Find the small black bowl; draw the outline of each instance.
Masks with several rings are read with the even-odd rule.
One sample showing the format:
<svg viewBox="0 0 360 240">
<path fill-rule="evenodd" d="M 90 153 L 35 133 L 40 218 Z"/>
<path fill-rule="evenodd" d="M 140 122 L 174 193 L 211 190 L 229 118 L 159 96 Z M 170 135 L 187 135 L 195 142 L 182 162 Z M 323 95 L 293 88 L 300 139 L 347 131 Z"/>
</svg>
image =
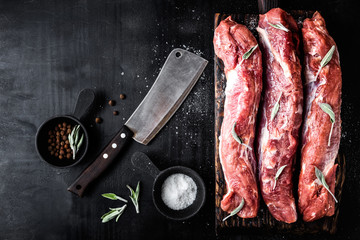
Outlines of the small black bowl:
<svg viewBox="0 0 360 240">
<path fill-rule="evenodd" d="M 205 201 L 205 197 L 206 193 L 205 189 L 205 185 L 202 179 L 198 173 L 191 169 L 186 167 L 180 166 L 171 167 L 162 171 L 157 168 L 147 156 L 147 155 L 141 152 L 137 152 L 133 154 L 131 160 L 132 164 L 137 168 L 151 175 L 154 179 L 152 197 L 153 195 L 153 201 L 156 208 L 160 213 L 169 219 L 176 220 L 185 220 L 193 216 L 200 210 L 203 205 Z M 184 209 L 180 210 L 174 210 L 165 205 L 161 197 L 162 187 L 163 184 L 166 179 L 173 174 L 177 174 L 178 173 L 185 174 L 193 179 L 197 187 L 196 197 L 194 201 L 191 205 Z"/>
<path fill-rule="evenodd" d="M 86 129 L 80 121 L 73 117 L 68 115 L 62 116 L 56 116 L 49 119 L 42 124 L 39 128 L 36 135 L 36 141 L 35 143 L 37 151 L 40 157 L 46 162 L 53 166 L 63 168 L 73 166 L 81 161 L 84 157 L 88 149 L 89 142 L 89 138 Z M 59 124 L 64 122 L 74 127 L 76 125 L 80 125 L 80 129 L 79 133 L 84 135 L 83 143 L 80 148 L 76 154 L 75 158 L 74 160 L 72 156 L 70 159 L 65 158 L 61 159 L 50 154 L 50 152 L 48 149 L 49 144 L 48 142 L 49 136 L 48 132 L 53 129 Z"/>
<path fill-rule="evenodd" d="M 189 218 L 193 216 L 200 210 L 203 205 L 205 201 L 205 185 L 201 177 L 193 170 L 189 168 L 181 166 L 177 166 L 168 168 L 160 172 L 160 174 L 156 178 L 153 185 L 153 201 L 155 206 L 160 213 L 166 217 L 173 220 L 184 220 Z M 162 199 L 161 194 L 162 190 L 162 186 L 165 180 L 170 176 L 179 173 L 180 173 L 188 176 L 193 179 L 197 187 L 196 197 L 194 201 L 191 205 L 184 209 L 180 210 L 174 210 L 165 205 Z"/>
<path fill-rule="evenodd" d="M 50 118 L 41 124 L 37 131 L 36 136 L 35 143 L 36 149 L 41 159 L 53 166 L 57 167 L 62 168 L 73 166 L 80 162 L 83 159 L 87 152 L 89 143 L 89 136 L 87 131 L 83 124 L 81 123 L 81 119 L 87 114 L 95 99 L 95 93 L 90 89 L 83 89 L 79 94 L 76 105 L 75 104 L 75 109 L 72 115 L 67 115 L 57 116 Z M 69 124 L 73 127 L 76 125 L 80 125 L 80 134 L 83 133 L 84 137 L 83 142 L 74 159 L 72 157 L 69 159 L 65 158 L 61 159 L 50 154 L 48 147 L 49 131 L 54 130 L 57 125 L 64 122 Z"/>
</svg>

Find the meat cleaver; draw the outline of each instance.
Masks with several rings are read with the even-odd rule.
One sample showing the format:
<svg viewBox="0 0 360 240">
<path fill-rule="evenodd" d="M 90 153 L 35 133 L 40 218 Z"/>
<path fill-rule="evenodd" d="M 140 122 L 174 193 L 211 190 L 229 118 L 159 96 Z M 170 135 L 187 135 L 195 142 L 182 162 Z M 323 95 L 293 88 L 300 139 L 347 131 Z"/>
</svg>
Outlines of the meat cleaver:
<svg viewBox="0 0 360 240">
<path fill-rule="evenodd" d="M 147 145 L 167 122 L 176 111 L 185 99 L 199 78 L 206 66 L 208 61 L 195 54 L 182 49 L 177 48 L 170 53 L 155 82 L 143 100 L 125 124 L 110 142 L 103 150 L 93 163 L 88 166 L 67 190 L 81 197 L 86 187 L 100 175 L 114 160 L 128 142 L 132 139 L 142 144 Z"/>
</svg>

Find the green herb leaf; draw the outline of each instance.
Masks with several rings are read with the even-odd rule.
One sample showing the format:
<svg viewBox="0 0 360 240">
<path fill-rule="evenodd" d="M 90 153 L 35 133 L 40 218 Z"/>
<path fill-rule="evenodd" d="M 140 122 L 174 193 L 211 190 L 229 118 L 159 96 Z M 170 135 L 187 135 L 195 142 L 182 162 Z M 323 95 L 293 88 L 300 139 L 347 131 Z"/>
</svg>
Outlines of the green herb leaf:
<svg viewBox="0 0 360 240">
<path fill-rule="evenodd" d="M 127 207 L 126 203 L 124 206 L 117 208 L 110 208 L 110 210 L 109 212 L 104 214 L 101 218 L 102 219 L 102 223 L 105 223 L 115 218 L 116 216 L 116 222 L 117 222 L 119 218 L 123 213 L 126 207 Z"/>
<path fill-rule="evenodd" d="M 110 210 L 110 211 L 106 213 L 103 215 L 102 215 L 101 219 L 103 219 L 109 215 L 115 212 L 117 210 Z M 103 221 L 104 223 L 104 220 Z"/>
<path fill-rule="evenodd" d="M 335 50 L 335 45 L 333 45 L 321 61 L 320 63 L 320 67 L 316 75 L 315 80 L 316 82 L 316 78 L 317 80 L 319 74 L 320 74 L 321 69 L 327 65 L 330 61 L 332 58 L 333 54 Z"/>
<path fill-rule="evenodd" d="M 137 200 L 138 200 L 140 189 L 140 182 L 138 182 L 136 189 Z"/>
<path fill-rule="evenodd" d="M 233 137 L 239 144 L 243 144 L 243 143 L 242 139 L 238 136 L 235 130 L 236 124 L 236 120 L 233 125 L 232 131 L 231 132 Z"/>
<path fill-rule="evenodd" d="M 330 194 L 334 199 L 336 203 L 338 203 L 337 199 L 335 197 L 332 192 L 331 192 L 327 183 L 326 182 L 324 174 L 315 166 L 315 174 L 317 178 L 324 187 Z"/>
<path fill-rule="evenodd" d="M 127 187 L 130 191 L 130 196 L 129 196 L 132 201 L 136 211 L 136 213 L 137 213 L 141 212 L 139 210 L 139 205 L 138 201 L 139 199 L 140 185 L 140 181 L 139 181 L 136 188 L 136 191 L 134 191 L 128 184 Z"/>
<path fill-rule="evenodd" d="M 74 129 L 75 129 L 74 133 L 75 137 L 74 143 L 77 143 L 78 142 L 78 138 L 79 134 L 80 125 L 76 125 Z"/>
<path fill-rule="evenodd" d="M 333 45 L 321 61 L 320 66 L 321 68 L 325 66 L 329 63 L 332 58 L 333 54 L 335 50 L 335 45 Z"/>
<path fill-rule="evenodd" d="M 276 173 L 275 177 L 274 178 L 275 182 L 273 187 L 273 191 L 275 189 L 277 182 L 277 181 L 279 177 L 283 171 L 284 169 L 287 165 L 284 165 L 280 167 Z"/>
<path fill-rule="evenodd" d="M 331 123 L 332 123 L 329 135 L 328 142 L 328 146 L 330 146 L 332 133 L 333 132 L 333 128 L 335 121 L 335 114 L 332 109 L 332 108 L 329 104 L 325 103 L 320 103 L 319 105 L 322 110 L 329 115 Z"/>
<path fill-rule="evenodd" d="M 242 59 L 240 63 L 241 64 L 244 60 L 249 58 L 256 49 L 258 46 L 258 44 L 254 46 L 249 49 L 242 57 Z"/>
<path fill-rule="evenodd" d="M 236 121 L 235 120 L 231 133 L 234 139 L 240 144 L 245 146 L 251 150 L 252 150 L 252 148 L 243 142 L 243 141 L 237 134 L 235 130 L 236 125 Z"/>
<path fill-rule="evenodd" d="M 275 180 L 277 180 L 283 171 L 284 169 L 287 165 L 284 165 L 280 167 L 276 173 L 275 178 Z"/>
<path fill-rule="evenodd" d="M 335 121 L 335 114 L 332 109 L 332 108 L 329 104 L 325 103 L 320 103 L 319 105 L 322 110 L 329 115 L 331 122 L 334 123 Z"/>
<path fill-rule="evenodd" d="M 84 135 L 83 133 L 77 145 L 77 149 L 80 149 L 81 144 L 82 145 L 84 137 Z"/>
<path fill-rule="evenodd" d="M 106 193 L 102 194 L 103 197 L 113 200 L 120 200 L 127 203 L 128 201 L 125 199 L 121 197 L 116 195 L 117 194 L 111 193 Z"/>
<path fill-rule="evenodd" d="M 280 23 L 276 24 L 269 23 L 269 25 L 270 25 L 275 28 L 281 30 L 286 31 L 284 32 L 289 32 L 289 29 L 288 29 Z"/>
<path fill-rule="evenodd" d="M 238 207 L 233 210 L 228 216 L 223 219 L 223 221 L 224 221 L 240 212 L 243 207 L 245 202 L 243 197 L 242 200 Z"/>
<path fill-rule="evenodd" d="M 118 196 L 116 194 L 112 193 L 106 193 L 102 194 L 103 197 L 113 200 L 117 200 L 116 196 Z"/>
<path fill-rule="evenodd" d="M 119 214 L 117 215 L 119 216 L 117 216 L 115 221 L 118 222 L 119 219 L 122 214 L 123 213 Z"/>
<path fill-rule="evenodd" d="M 73 152 L 73 159 L 75 159 L 76 154 L 80 148 L 83 142 L 84 135 L 83 133 L 81 137 L 79 140 L 80 125 L 76 125 L 68 136 L 69 143 L 71 148 Z"/>
<path fill-rule="evenodd" d="M 70 139 L 73 140 L 74 131 L 75 127 L 74 127 L 70 134 L 69 139 L 70 141 Z"/>
<path fill-rule="evenodd" d="M 274 121 L 273 120 L 277 114 L 279 110 L 280 104 L 280 100 L 282 95 L 282 91 L 279 97 L 272 110 L 271 115 L 270 121 Z"/>
</svg>

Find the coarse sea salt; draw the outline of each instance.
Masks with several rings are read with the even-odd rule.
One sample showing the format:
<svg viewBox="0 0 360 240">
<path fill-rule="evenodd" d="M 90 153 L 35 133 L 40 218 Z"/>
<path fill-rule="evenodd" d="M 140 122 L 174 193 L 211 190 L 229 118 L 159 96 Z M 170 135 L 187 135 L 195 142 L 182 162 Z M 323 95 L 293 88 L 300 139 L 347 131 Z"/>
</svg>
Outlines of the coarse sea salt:
<svg viewBox="0 0 360 240">
<path fill-rule="evenodd" d="M 166 206 L 174 210 L 181 210 L 186 208 L 191 205 L 194 201 L 196 197 L 197 191 L 197 186 L 192 178 L 184 174 L 176 173 L 177 174 L 170 175 L 164 182 L 162 186 L 161 197 Z"/>
</svg>

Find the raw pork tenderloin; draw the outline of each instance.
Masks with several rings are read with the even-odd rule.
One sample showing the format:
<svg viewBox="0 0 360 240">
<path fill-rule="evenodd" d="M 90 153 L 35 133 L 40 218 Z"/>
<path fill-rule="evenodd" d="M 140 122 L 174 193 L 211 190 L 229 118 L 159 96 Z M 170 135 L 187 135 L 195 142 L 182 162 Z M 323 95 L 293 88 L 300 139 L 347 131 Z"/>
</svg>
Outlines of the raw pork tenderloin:
<svg viewBox="0 0 360 240">
<path fill-rule="evenodd" d="M 335 211 L 335 199 L 322 184 L 316 176 L 315 167 L 321 171 L 332 194 L 335 195 L 335 184 L 337 163 L 335 165 L 335 159 L 338 153 L 341 134 L 341 120 L 340 116 L 341 106 L 341 93 L 342 81 L 339 54 L 335 42 L 328 32 L 323 18 L 317 11 L 311 19 L 305 19 L 302 30 L 304 46 L 305 70 L 306 85 L 305 86 L 305 116 L 302 137 L 301 168 L 298 190 L 299 198 L 298 206 L 304 220 L 308 222 L 327 216 L 332 216 Z M 332 47 L 334 50 L 331 60 L 324 66 L 320 67 L 321 62 Z M 333 119 L 333 124 L 329 115 L 319 106 L 323 104 L 328 104 L 331 108 L 334 114 Z"/>
<path fill-rule="evenodd" d="M 261 47 L 265 69 L 264 90 L 264 98 L 262 102 L 260 120 L 257 140 L 258 144 L 259 174 L 259 179 L 262 196 L 270 212 L 275 219 L 288 223 L 294 223 L 297 219 L 296 206 L 293 191 L 293 175 L 296 151 L 299 143 L 299 130 L 302 121 L 303 103 L 303 93 L 301 75 L 301 66 L 299 58 L 299 31 L 296 23 L 293 17 L 280 8 L 275 8 L 265 14 L 260 16 L 257 30 L 259 34 Z"/>
<path fill-rule="evenodd" d="M 243 59 L 244 54 L 250 50 L 258 44 L 255 38 L 252 34 L 245 26 L 238 24 L 229 17 L 222 21 L 216 29 L 213 42 L 216 55 L 224 62 L 224 67 L 226 78 L 226 88 L 225 92 L 226 96 L 224 106 L 224 116 L 221 129 L 221 137 L 219 149 L 220 159 L 227 187 L 227 193 L 223 197 L 220 208 L 229 213 L 238 207 L 244 198 L 244 206 L 238 214 L 239 217 L 246 218 L 252 218 L 257 216 L 259 205 L 259 197 L 256 174 L 256 167 L 257 165 L 253 146 L 255 135 L 255 129 L 256 119 L 262 88 L 262 60 L 261 53 L 258 46 L 247 59 Z"/>
</svg>

